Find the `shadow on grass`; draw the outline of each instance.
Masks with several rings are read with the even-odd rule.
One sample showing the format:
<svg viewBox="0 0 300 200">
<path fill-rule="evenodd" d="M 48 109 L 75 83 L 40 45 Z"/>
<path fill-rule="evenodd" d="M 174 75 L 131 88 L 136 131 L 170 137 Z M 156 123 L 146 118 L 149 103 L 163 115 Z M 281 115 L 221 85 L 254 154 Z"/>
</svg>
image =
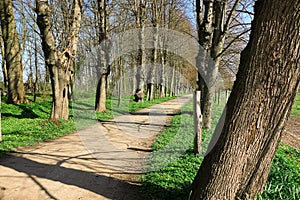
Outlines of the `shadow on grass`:
<svg viewBox="0 0 300 200">
<path fill-rule="evenodd" d="M 36 119 L 34 118 L 39 118 L 39 116 L 35 113 L 34 113 L 32 109 L 29 108 L 25 105 L 14 105 L 18 107 L 22 110 L 22 111 L 20 115 L 16 114 L 8 113 L 2 113 L 2 116 L 5 117 L 11 117 L 19 119 L 25 118 Z"/>
<path fill-rule="evenodd" d="M 148 200 L 154 200 L 152 199 L 159 200 L 188 200 L 189 194 L 190 189 L 191 191 L 191 184 L 188 182 L 183 183 L 179 186 L 180 185 L 176 185 L 180 187 L 180 188 L 170 190 L 163 188 L 160 186 L 156 184 L 147 182 L 144 182 L 141 190 L 143 194 L 143 199 Z"/>
</svg>

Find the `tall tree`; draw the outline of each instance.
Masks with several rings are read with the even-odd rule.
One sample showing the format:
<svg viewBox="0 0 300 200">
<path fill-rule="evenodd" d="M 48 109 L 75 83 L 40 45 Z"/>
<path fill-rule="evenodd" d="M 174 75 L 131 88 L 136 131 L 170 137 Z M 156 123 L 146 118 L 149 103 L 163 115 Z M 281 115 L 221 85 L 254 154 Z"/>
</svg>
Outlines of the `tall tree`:
<svg viewBox="0 0 300 200">
<path fill-rule="evenodd" d="M 149 71 L 148 69 L 147 84 L 147 100 L 152 101 L 153 99 L 154 92 L 155 74 L 156 70 L 155 65 L 157 64 L 158 58 L 158 35 L 159 25 L 158 8 L 158 4 L 157 0 L 154 0 L 151 4 L 151 22 L 154 29 L 155 30 L 153 36 L 153 46 L 154 48 L 152 50 L 151 60 L 152 66 L 151 64 Z"/>
<path fill-rule="evenodd" d="M 23 79 L 23 71 L 21 59 L 20 45 L 17 32 L 13 9 L 12 0 L 2 0 L 0 3 L 0 19 L 1 25 L 2 35 L 4 46 L 4 53 L 6 68 L 6 70 L 4 66 L 4 74 L 7 69 L 8 96 L 7 101 L 9 103 L 14 103 L 18 104 L 26 102 L 24 86 Z"/>
<path fill-rule="evenodd" d="M 47 0 L 36 0 L 37 23 L 40 30 L 40 34 L 42 39 L 42 46 L 45 58 L 45 62 L 49 69 L 51 78 L 52 94 L 52 109 L 50 119 L 53 120 L 63 119 L 68 120 L 69 110 L 69 97 L 68 93 L 69 91 L 71 78 L 74 73 L 75 58 L 77 49 L 78 34 L 80 29 L 81 17 L 82 13 L 81 4 L 81 0 L 73 0 L 72 7 L 72 11 L 71 18 L 66 20 L 66 21 L 70 22 L 65 31 L 67 32 L 67 36 L 63 42 L 65 44 L 63 48 L 62 47 L 58 48 L 56 41 L 53 34 L 53 25 L 51 22 L 52 13 L 49 5 Z"/>
<path fill-rule="evenodd" d="M 108 41 L 108 31 L 107 24 L 109 20 L 108 21 L 107 11 L 106 6 L 107 8 L 107 1 L 105 0 L 98 0 L 97 3 L 97 12 L 96 12 L 99 42 L 101 44 L 101 43 L 105 42 L 106 43 L 101 45 L 100 46 L 100 48 L 101 56 L 98 62 L 100 66 L 97 67 L 98 82 L 97 87 L 96 93 L 95 110 L 98 112 L 102 112 L 106 111 L 106 107 L 107 79 L 110 72 L 110 69 L 108 61 L 108 50 L 109 46 Z"/>
<path fill-rule="evenodd" d="M 0 47 L 1 53 L 2 63 L 1 63 L 3 75 L 3 87 L 6 89 L 8 85 L 7 74 L 7 70 L 5 58 L 5 54 L 4 45 L 2 41 L 2 34 L 1 32 L 0 41 Z"/>
<path fill-rule="evenodd" d="M 300 5 L 298 0 L 258 0 L 255 4 L 255 14 L 249 43 L 242 53 L 237 78 L 227 104 L 227 111 L 224 126 L 220 133 L 220 137 L 212 150 L 206 156 L 193 182 L 191 199 L 246 199 L 248 195 L 251 199 L 257 194 L 262 193 L 269 171 L 271 163 L 277 148 L 288 117 L 294 101 L 300 81 L 300 68 L 299 64 L 300 54 Z"/>
<path fill-rule="evenodd" d="M 196 6 L 197 20 L 199 43 L 203 49 L 199 65 L 203 66 L 207 65 L 208 59 L 212 58 L 215 64 L 208 67 L 205 67 L 206 71 L 206 78 L 205 82 L 199 74 L 198 88 L 201 92 L 201 109 L 203 113 L 203 128 L 207 129 L 211 129 L 212 102 L 213 100 L 214 88 L 217 77 L 219 65 L 223 51 L 225 39 L 228 33 L 229 27 L 232 21 L 239 2 L 240 0 L 233 1 L 232 6 L 228 14 L 226 12 L 226 6 L 228 6 L 228 0 L 225 1 L 221 0 L 196 0 Z"/>
<path fill-rule="evenodd" d="M 137 81 L 136 90 L 134 95 L 135 97 L 135 101 L 143 101 L 144 99 L 144 95 L 145 75 L 145 62 L 146 58 L 145 47 L 145 34 L 144 36 L 146 15 L 147 0 L 135 0 L 134 3 L 134 9 L 136 20 L 136 24 L 139 29 L 138 39 L 139 43 L 139 47 L 137 57 L 137 64 L 136 83 Z"/>
</svg>

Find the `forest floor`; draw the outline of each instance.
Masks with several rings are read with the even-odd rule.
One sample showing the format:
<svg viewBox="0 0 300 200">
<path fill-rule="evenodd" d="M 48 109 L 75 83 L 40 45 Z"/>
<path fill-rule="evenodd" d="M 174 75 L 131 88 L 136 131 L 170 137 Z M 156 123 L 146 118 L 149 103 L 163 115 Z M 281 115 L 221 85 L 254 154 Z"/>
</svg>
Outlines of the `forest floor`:
<svg viewBox="0 0 300 200">
<path fill-rule="evenodd" d="M 107 199 L 133 199 L 138 200 L 143 198 L 140 189 L 140 181 L 136 178 L 144 172 L 144 167 L 147 163 L 143 163 L 151 150 L 151 146 L 157 134 L 169 124 L 172 116 L 178 112 L 183 106 L 191 100 L 192 96 L 183 96 L 139 111 L 131 114 L 118 116 L 114 119 L 95 124 L 82 130 L 49 142 L 44 142 L 30 147 L 18 148 L 0 161 L 0 200 L 17 200 L 25 199 L 29 200 L 52 199 L 62 200 Z M 300 117 L 294 117 L 289 120 L 287 127 L 282 139 L 284 143 L 300 149 Z"/>
<path fill-rule="evenodd" d="M 192 95 L 188 95 L 147 108 L 134 113 L 119 116 L 114 119 L 97 123 L 79 131 L 52 141 L 42 143 L 29 147 L 18 148 L 4 158 L 0 160 L 0 200 L 17 200 L 25 199 L 29 200 L 54 199 L 60 200 L 93 199 L 141 199 L 140 186 L 140 181 L 136 178 L 144 172 L 145 161 L 151 150 L 151 145 L 155 141 L 156 135 L 170 123 L 172 116 L 178 112 L 182 107 L 192 99 Z"/>
</svg>

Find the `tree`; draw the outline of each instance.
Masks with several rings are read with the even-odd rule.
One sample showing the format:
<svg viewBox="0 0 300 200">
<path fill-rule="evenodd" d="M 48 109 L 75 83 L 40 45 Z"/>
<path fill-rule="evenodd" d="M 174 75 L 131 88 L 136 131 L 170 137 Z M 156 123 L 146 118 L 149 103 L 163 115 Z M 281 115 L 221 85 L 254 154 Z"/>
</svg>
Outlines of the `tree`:
<svg viewBox="0 0 300 200">
<path fill-rule="evenodd" d="M 5 58 L 5 54 L 4 45 L 2 41 L 2 33 L 1 33 L 0 40 L 1 56 L 2 60 L 0 61 L 2 61 L 1 66 L 2 66 L 3 78 L 3 85 L 4 89 L 6 89 L 8 85 L 7 74 L 7 70 Z M 0 30 L 1 31 L 1 28 Z"/>
<path fill-rule="evenodd" d="M 101 56 L 99 60 L 99 65 L 101 65 L 97 67 L 97 73 L 99 81 L 98 81 L 96 93 L 95 110 L 98 112 L 105 112 L 106 110 L 106 99 L 107 79 L 110 72 L 110 68 L 108 62 L 108 40 L 107 42 L 108 37 L 107 24 L 109 20 L 106 19 L 108 19 L 106 7 L 106 0 L 98 0 L 97 3 L 97 14 L 96 12 L 98 29 L 99 45 L 103 42 L 107 43 L 106 44 L 102 44 L 100 47 Z"/>
<path fill-rule="evenodd" d="M 144 0 L 135 0 L 134 3 L 134 11 L 136 19 L 136 25 L 138 29 L 139 27 L 139 36 L 138 34 L 139 47 L 137 57 L 137 65 L 136 82 L 137 82 L 135 94 L 134 94 L 136 103 L 137 102 L 143 102 L 144 98 L 144 94 L 145 76 L 145 61 L 146 59 L 144 33 L 145 28 L 146 12 L 147 4 L 148 2 Z"/>
<path fill-rule="evenodd" d="M 17 104 L 26 103 L 23 79 L 23 69 L 22 67 L 20 45 L 16 28 L 16 22 L 15 22 L 13 9 L 12 0 L 2 0 L 0 3 L 0 16 L 2 35 L 4 46 L 4 55 L 6 67 L 4 64 L 4 78 L 6 82 L 6 74 L 7 76 L 7 82 L 8 94 L 7 103 L 15 103 Z"/>
<path fill-rule="evenodd" d="M 51 18 L 51 10 L 48 4 L 48 0 L 37 0 L 36 2 L 37 22 L 42 40 L 42 46 L 45 58 L 46 65 L 49 68 L 51 81 L 52 91 L 52 109 L 50 119 L 55 121 L 59 119 L 63 119 L 68 120 L 69 112 L 69 90 L 71 82 L 71 79 L 74 73 L 75 63 L 75 59 L 77 48 L 78 34 L 80 29 L 81 17 L 82 13 L 81 6 L 81 0 L 74 0 L 72 3 L 72 12 L 69 18 L 64 21 L 67 25 L 65 30 L 67 34 L 66 38 L 61 40 L 61 45 L 58 49 L 55 38 L 53 34 L 53 26 Z M 61 35 L 57 35 L 61 37 Z"/>
<path fill-rule="evenodd" d="M 257 194 L 262 193 L 272 161 L 278 145 L 293 103 L 300 81 L 300 67 L 298 63 L 300 56 L 300 5 L 297 1 L 291 0 L 282 1 L 278 0 L 258 0 L 255 4 L 255 14 L 249 43 L 242 53 L 238 74 L 228 101 L 224 126 L 220 132 L 220 136 L 214 147 L 205 157 L 193 182 L 191 199 L 246 199 L 248 195 L 251 199 Z"/>
<path fill-rule="evenodd" d="M 196 10 L 198 31 L 199 43 L 203 49 L 199 65 L 203 66 L 207 65 L 208 60 L 211 56 L 214 62 L 214 66 L 206 67 L 206 77 L 208 77 L 205 82 L 199 73 L 198 90 L 202 90 L 201 95 L 201 110 L 203 113 L 203 128 L 207 129 L 211 129 L 212 102 L 214 91 L 215 82 L 217 77 L 219 65 L 221 58 L 221 54 L 223 50 L 225 39 L 228 33 L 229 27 L 231 23 L 240 0 L 234 0 L 233 5 L 228 14 L 226 14 L 226 7 L 229 3 L 228 1 L 218 0 L 196 0 Z"/>
</svg>

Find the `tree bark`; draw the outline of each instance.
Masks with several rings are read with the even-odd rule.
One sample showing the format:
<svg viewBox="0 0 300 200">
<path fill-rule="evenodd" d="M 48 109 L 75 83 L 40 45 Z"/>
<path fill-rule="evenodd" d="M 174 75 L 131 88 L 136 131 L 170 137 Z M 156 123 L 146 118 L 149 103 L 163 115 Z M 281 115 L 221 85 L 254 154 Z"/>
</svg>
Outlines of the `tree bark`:
<svg viewBox="0 0 300 200">
<path fill-rule="evenodd" d="M 196 0 L 197 21 L 198 29 L 199 43 L 203 48 L 202 66 L 207 65 L 208 59 L 212 59 L 214 61 L 214 65 L 210 65 L 209 67 L 204 67 L 207 69 L 206 73 L 206 82 L 198 82 L 202 84 L 197 87 L 202 88 L 201 97 L 202 110 L 203 114 L 203 129 L 211 129 L 212 105 L 214 92 L 217 79 L 218 70 L 225 39 L 231 22 L 240 0 L 234 0 L 232 8 L 227 16 L 227 19 L 225 19 L 226 5 L 229 2 L 218 0 Z"/>
<path fill-rule="evenodd" d="M 278 0 L 258 0 L 255 5 L 255 14 L 249 43 L 242 53 L 237 78 L 227 104 L 227 110 L 225 122 L 220 137 L 212 150 L 204 159 L 192 185 L 191 199 L 246 199 L 247 194 L 251 199 L 257 194 L 262 193 L 273 158 L 292 107 L 300 81 L 300 67 L 298 63 L 300 55 L 300 4 L 293 0 L 282 1 Z"/>
<path fill-rule="evenodd" d="M 0 16 L 2 35 L 3 40 L 4 44 L 4 55 L 7 72 L 6 73 L 4 68 L 4 77 L 7 73 L 8 93 L 7 103 L 11 103 L 20 104 L 28 102 L 25 97 L 25 93 L 23 79 L 23 71 L 20 52 L 20 45 L 17 32 L 13 9 L 12 0 L 2 0 L 0 3 Z"/>
<path fill-rule="evenodd" d="M 106 0 L 98 0 L 98 11 L 97 9 L 98 18 L 99 36 L 99 40 L 100 48 L 104 48 L 105 49 L 100 49 L 101 53 L 101 56 L 99 60 L 99 66 L 97 68 L 99 81 L 98 81 L 96 93 L 95 108 L 96 112 L 105 112 L 107 108 L 106 107 L 106 103 L 107 85 L 108 87 L 107 79 L 110 72 L 108 61 L 108 48 L 107 33 L 107 15 L 106 4 Z M 107 43 L 106 44 L 102 45 L 103 42 Z"/>
<path fill-rule="evenodd" d="M 145 50 L 145 40 L 144 35 L 145 27 L 146 7 L 146 3 L 148 3 L 141 0 L 135 0 L 135 9 L 137 14 L 136 19 L 137 26 L 139 29 L 139 48 L 137 58 L 137 71 L 136 78 L 137 84 L 135 94 L 135 101 L 138 102 L 143 102 L 144 98 L 144 94 L 145 76 L 145 61 L 146 57 Z"/>
<path fill-rule="evenodd" d="M 201 105 L 201 101 L 200 103 L 201 97 L 201 92 L 200 90 L 196 90 L 194 93 L 194 101 L 193 99 L 194 106 L 193 111 L 194 109 L 194 132 L 196 133 L 194 139 L 194 153 L 198 154 L 202 154 L 202 120 Z"/>
<path fill-rule="evenodd" d="M 95 108 L 96 112 L 105 112 L 107 108 L 106 107 L 106 97 L 107 79 L 107 73 L 102 73 L 100 76 L 100 78 L 97 85 L 96 98 L 96 104 Z"/>
<path fill-rule="evenodd" d="M 154 85 L 155 81 L 156 67 L 155 67 L 158 63 L 158 39 L 159 21 L 160 21 L 158 11 L 158 4 L 157 0 L 154 0 L 151 4 L 152 8 L 151 11 L 152 23 L 153 27 L 155 30 L 153 37 L 153 44 L 154 48 L 152 50 L 152 62 L 150 68 L 148 72 L 148 76 L 147 93 L 147 99 L 148 101 L 152 101 L 154 97 Z"/>
<path fill-rule="evenodd" d="M 35 33 L 34 35 L 34 56 L 35 62 L 34 60 L 35 70 L 35 74 L 34 89 L 33 94 L 34 92 L 34 100 L 32 101 L 36 102 L 37 95 L 38 89 L 39 74 L 38 63 L 38 56 L 37 41 L 37 37 Z M 34 24 L 34 28 L 36 28 L 36 24 Z"/>
<path fill-rule="evenodd" d="M 1 54 L 2 60 L 2 64 L 3 80 L 3 85 L 4 89 L 7 89 L 8 85 L 7 70 L 5 58 L 5 54 L 4 45 L 2 41 L 2 33 L 1 35 L 0 40 Z"/>
<path fill-rule="evenodd" d="M 163 50 L 161 50 L 161 64 L 162 62 L 161 66 L 159 76 L 160 74 L 159 80 L 160 78 L 159 83 L 159 98 L 161 98 L 165 97 L 166 91 L 165 84 L 166 86 L 166 80 L 165 76 L 166 76 L 165 70 L 166 62 L 165 54 Z"/>
<path fill-rule="evenodd" d="M 66 41 L 67 44 L 63 51 L 59 52 L 56 46 L 56 41 L 54 37 L 52 32 L 51 15 L 51 10 L 48 4 L 48 0 L 40 0 L 36 1 L 37 21 L 38 27 L 39 27 L 42 40 L 42 46 L 45 58 L 46 65 L 49 69 L 52 89 L 52 109 L 50 117 L 51 120 L 56 121 L 59 119 L 63 119 L 68 120 L 69 110 L 69 103 L 68 94 L 70 85 L 70 81 L 74 73 L 75 56 L 77 49 L 78 34 L 80 29 L 81 17 L 81 0 L 74 0 L 73 5 L 73 14 L 70 27 Z"/>
</svg>

